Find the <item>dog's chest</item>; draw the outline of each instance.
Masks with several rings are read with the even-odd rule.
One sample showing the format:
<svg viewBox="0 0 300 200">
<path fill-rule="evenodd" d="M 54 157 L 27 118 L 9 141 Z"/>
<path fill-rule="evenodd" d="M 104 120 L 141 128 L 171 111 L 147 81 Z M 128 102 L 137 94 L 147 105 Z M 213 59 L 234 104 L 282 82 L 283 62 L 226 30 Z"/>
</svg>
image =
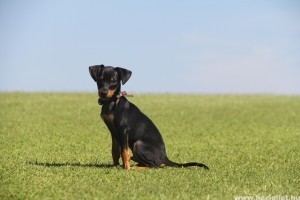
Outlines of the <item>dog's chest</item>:
<svg viewBox="0 0 300 200">
<path fill-rule="evenodd" d="M 113 124 L 114 118 L 114 114 L 112 113 L 101 113 L 101 118 L 106 122 L 107 122 L 111 124 Z"/>
<path fill-rule="evenodd" d="M 109 106 L 103 106 L 101 112 L 101 117 L 104 121 L 106 123 L 113 125 L 113 124 L 115 117 L 114 111 L 109 108 Z"/>
</svg>

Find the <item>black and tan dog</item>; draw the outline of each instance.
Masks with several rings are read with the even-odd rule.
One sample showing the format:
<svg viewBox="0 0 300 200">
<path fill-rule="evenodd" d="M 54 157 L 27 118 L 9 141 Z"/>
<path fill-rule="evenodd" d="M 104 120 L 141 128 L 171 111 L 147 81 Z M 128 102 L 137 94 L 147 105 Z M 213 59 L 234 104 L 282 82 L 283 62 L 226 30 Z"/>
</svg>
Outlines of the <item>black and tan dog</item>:
<svg viewBox="0 0 300 200">
<path fill-rule="evenodd" d="M 131 150 L 133 155 L 131 159 L 138 163 L 136 167 L 156 168 L 166 166 L 179 167 L 198 166 L 207 169 L 209 168 L 201 163 L 194 162 L 183 164 L 176 163 L 170 160 L 167 156 L 164 141 L 159 131 L 152 121 L 133 104 L 128 101 L 125 97 L 120 94 L 121 82 L 123 85 L 130 79 L 132 72 L 126 69 L 118 67 L 113 67 L 101 65 L 89 66 L 89 71 L 91 76 L 97 84 L 99 98 L 98 102 L 102 107 L 101 116 L 111 133 L 112 139 L 112 153 L 113 161 L 115 166 L 119 165 L 119 158 L 122 158 L 124 169 L 130 169 L 130 154 L 129 149 Z"/>
</svg>

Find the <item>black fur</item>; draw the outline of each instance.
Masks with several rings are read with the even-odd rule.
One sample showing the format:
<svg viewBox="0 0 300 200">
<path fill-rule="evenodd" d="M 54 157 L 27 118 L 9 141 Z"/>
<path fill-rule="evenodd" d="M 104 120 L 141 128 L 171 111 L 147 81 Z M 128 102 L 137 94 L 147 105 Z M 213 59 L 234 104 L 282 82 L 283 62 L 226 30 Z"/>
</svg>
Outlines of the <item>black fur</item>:
<svg viewBox="0 0 300 200">
<path fill-rule="evenodd" d="M 198 166 L 208 170 L 208 167 L 201 163 L 194 162 L 183 164 L 176 163 L 170 160 L 167 156 L 164 141 L 159 131 L 152 121 L 133 104 L 127 100 L 124 96 L 119 96 L 121 85 L 126 83 L 132 74 L 129 70 L 122 68 L 106 67 L 103 65 L 96 65 L 89 68 L 91 77 L 97 82 L 99 98 L 99 102 L 102 106 L 101 116 L 111 133 L 113 143 L 112 148 L 112 153 L 114 165 L 119 165 L 119 158 L 122 157 L 123 162 L 123 166 L 125 169 L 129 169 L 128 148 L 132 151 L 133 156 L 130 158 L 134 161 L 138 163 L 138 166 L 156 168 L 166 166 L 179 167 Z"/>
</svg>

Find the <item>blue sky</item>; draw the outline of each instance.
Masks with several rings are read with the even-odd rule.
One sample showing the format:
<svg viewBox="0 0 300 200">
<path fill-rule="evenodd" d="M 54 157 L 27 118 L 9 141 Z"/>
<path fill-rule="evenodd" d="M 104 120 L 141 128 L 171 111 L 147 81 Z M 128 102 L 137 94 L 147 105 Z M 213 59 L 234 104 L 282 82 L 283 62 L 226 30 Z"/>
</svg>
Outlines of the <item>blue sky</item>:
<svg viewBox="0 0 300 200">
<path fill-rule="evenodd" d="M 145 93 L 150 92 L 191 93 L 247 93 L 300 94 L 300 1 L 295 0 L 203 1 L 177 1 L 173 0 L 135 1 L 57 0 L 42 1 L 36 0 L 0 0 L 0 91 L 35 91 L 58 92 L 96 92 L 96 86 L 88 72 L 88 66 L 98 64 L 117 66 L 127 68 L 133 71 L 133 75 L 123 89 L 128 91 Z"/>
</svg>

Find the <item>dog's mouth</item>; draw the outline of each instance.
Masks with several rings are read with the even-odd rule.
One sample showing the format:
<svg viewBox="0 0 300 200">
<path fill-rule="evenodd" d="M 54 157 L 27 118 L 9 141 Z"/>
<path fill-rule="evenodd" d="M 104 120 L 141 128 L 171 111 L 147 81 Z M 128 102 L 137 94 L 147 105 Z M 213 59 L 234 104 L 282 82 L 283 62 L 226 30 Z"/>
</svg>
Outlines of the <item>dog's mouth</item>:
<svg viewBox="0 0 300 200">
<path fill-rule="evenodd" d="M 105 100 L 107 100 L 111 98 L 107 96 L 107 94 L 98 93 L 99 98 Z"/>
<path fill-rule="evenodd" d="M 104 100 L 108 100 L 113 97 L 114 93 L 115 95 L 116 90 L 109 90 L 105 92 L 98 92 L 99 99 L 100 98 Z"/>
</svg>

